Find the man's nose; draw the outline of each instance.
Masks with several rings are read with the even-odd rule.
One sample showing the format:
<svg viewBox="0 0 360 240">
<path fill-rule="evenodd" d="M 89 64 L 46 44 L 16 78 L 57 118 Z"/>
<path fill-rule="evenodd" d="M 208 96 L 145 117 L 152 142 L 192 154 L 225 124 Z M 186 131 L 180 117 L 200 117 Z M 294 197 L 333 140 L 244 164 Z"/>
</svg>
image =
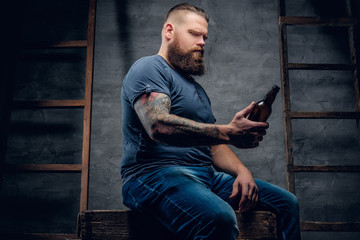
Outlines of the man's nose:
<svg viewBox="0 0 360 240">
<path fill-rule="evenodd" d="M 206 44 L 205 40 L 202 36 L 197 43 L 197 45 L 201 46 L 202 47 L 206 45 Z"/>
</svg>

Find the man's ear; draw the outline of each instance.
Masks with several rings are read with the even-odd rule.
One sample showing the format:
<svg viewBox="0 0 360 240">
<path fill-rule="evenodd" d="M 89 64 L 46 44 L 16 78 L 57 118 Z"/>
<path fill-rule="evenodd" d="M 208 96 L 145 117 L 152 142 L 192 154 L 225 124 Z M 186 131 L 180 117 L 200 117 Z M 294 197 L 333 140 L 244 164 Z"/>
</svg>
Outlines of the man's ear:
<svg viewBox="0 0 360 240">
<path fill-rule="evenodd" d="M 167 23 L 164 28 L 164 35 L 167 40 L 171 40 L 173 38 L 174 34 L 174 27 L 171 23 Z"/>
</svg>

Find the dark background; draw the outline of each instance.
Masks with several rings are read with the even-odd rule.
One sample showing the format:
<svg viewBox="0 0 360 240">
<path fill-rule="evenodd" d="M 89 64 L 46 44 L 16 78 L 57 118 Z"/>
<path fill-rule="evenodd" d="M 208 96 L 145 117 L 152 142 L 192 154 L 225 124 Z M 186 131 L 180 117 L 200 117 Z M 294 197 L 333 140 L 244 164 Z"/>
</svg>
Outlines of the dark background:
<svg viewBox="0 0 360 240">
<path fill-rule="evenodd" d="M 82 110 L 49 109 L 35 110 L 17 110 L 12 112 L 10 126 L 4 125 L 4 111 L 7 100 L 10 96 L 17 100 L 83 99 L 84 89 L 86 49 L 19 50 L 17 42 L 43 40 L 81 40 L 87 37 L 88 0 L 64 1 L 34 0 L 5 4 L 2 25 L 5 34 L 2 38 L 2 58 L 0 90 L 2 133 L 9 132 L 4 163 L 81 163 L 82 119 Z M 160 34 L 163 18 L 168 10 L 180 1 L 166 0 L 153 1 L 149 0 L 97 0 L 90 168 L 89 209 L 123 209 L 121 191 L 122 186 L 119 170 L 122 151 L 121 111 L 120 92 L 123 78 L 133 62 L 141 57 L 156 54 L 160 46 Z M 205 49 L 206 75 L 196 78 L 209 95 L 217 122 L 226 124 L 231 121 L 235 113 L 248 105 L 252 101 L 260 100 L 273 84 L 281 85 L 280 72 L 277 0 L 235 0 L 221 1 L 188 1 L 206 10 L 210 16 L 209 35 Z M 76 231 L 76 216 L 79 210 L 80 174 L 66 173 L 19 173 L 3 175 L 1 188 L 0 223 L 0 232 L 40 232 L 67 233 Z M 360 177 L 358 173 L 296 173 L 296 193 L 299 197 L 302 221 L 360 221 Z M 360 149 L 355 120 L 294 120 L 293 125 L 294 155 L 295 164 L 359 165 Z M 291 71 L 290 82 L 292 111 L 354 111 L 354 89 L 351 71 Z M 320 27 L 288 27 L 289 61 L 305 63 L 350 63 L 349 48 L 345 29 Z M 270 127 L 264 140 L 258 148 L 249 150 L 233 149 L 255 176 L 285 188 L 285 152 L 281 97 L 280 93 L 273 106 L 273 114 L 269 121 Z M 344 0 L 287 0 L 287 15 L 334 17 L 345 16 Z M 303 239 L 360 239 L 359 233 L 329 233 L 303 232 Z M 358 2 L 355 10 L 360 13 Z"/>
</svg>

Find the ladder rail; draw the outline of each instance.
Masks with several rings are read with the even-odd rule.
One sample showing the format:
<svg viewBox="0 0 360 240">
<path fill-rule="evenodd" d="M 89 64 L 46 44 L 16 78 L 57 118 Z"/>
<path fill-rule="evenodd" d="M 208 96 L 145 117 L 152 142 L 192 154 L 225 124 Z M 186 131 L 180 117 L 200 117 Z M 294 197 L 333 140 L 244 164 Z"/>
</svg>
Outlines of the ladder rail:
<svg viewBox="0 0 360 240">
<path fill-rule="evenodd" d="M 88 206 L 88 199 L 89 177 L 90 151 L 91 124 L 92 96 L 93 75 L 94 59 L 95 30 L 95 16 L 96 0 L 90 0 L 89 11 L 89 17 L 87 47 L 86 71 L 85 90 L 85 98 L 83 132 L 82 162 L 81 183 L 80 206 L 80 211 L 87 210 Z"/>
<path fill-rule="evenodd" d="M 280 56 L 281 80 L 282 106 L 284 113 L 291 112 L 290 97 L 289 75 L 288 62 L 287 32 L 286 24 L 282 23 L 280 18 L 285 14 L 285 0 L 279 0 L 279 34 Z M 289 120 L 287 114 L 283 114 L 284 133 L 285 147 L 286 171 L 286 186 L 289 191 L 295 194 L 295 177 L 294 172 L 288 170 L 294 166 L 293 155 L 292 128 L 292 124 Z"/>
</svg>

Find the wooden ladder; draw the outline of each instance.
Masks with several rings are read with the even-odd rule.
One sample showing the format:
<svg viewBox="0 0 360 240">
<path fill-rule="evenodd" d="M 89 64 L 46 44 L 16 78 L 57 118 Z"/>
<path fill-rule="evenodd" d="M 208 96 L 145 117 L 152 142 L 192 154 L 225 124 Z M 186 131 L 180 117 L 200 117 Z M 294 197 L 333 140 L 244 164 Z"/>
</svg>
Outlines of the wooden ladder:
<svg viewBox="0 0 360 240">
<path fill-rule="evenodd" d="M 34 172 L 47 173 L 81 173 L 80 208 L 80 212 L 87 210 L 88 206 L 89 165 L 91 121 L 92 97 L 93 66 L 94 58 L 95 23 L 95 14 L 96 0 L 89 0 L 88 24 L 86 40 L 63 41 L 49 42 L 28 42 L 22 45 L 24 49 L 33 49 L 86 48 L 86 59 L 84 99 L 78 100 L 48 100 L 26 101 L 11 101 L 7 110 L 7 121 L 10 122 L 11 111 L 15 109 L 43 109 L 47 108 L 56 109 L 70 109 L 79 108 L 83 109 L 83 127 L 82 150 L 82 157 L 81 164 L 5 164 L 5 161 L 0 161 L 1 167 L 0 173 Z M 76 233 L 66 234 L 54 234 L 42 233 L 38 234 L 26 233 L 18 236 L 10 235 L 5 239 L 71 239 L 76 238 Z M 2 144 L 3 151 L 1 157 L 5 159 L 6 143 L 6 136 Z M 74 227 L 76 224 L 76 219 L 74 219 Z"/>
<path fill-rule="evenodd" d="M 295 173 L 302 172 L 360 172 L 360 165 L 352 166 L 305 165 L 294 165 L 292 122 L 293 119 L 353 119 L 357 120 L 358 132 L 360 138 L 360 128 L 359 124 L 360 114 L 359 72 L 359 42 L 357 33 L 358 29 L 358 20 L 353 12 L 354 6 L 354 1 L 350 0 L 346 0 L 346 5 L 347 17 L 337 18 L 304 17 L 294 16 L 286 16 L 285 4 L 285 0 L 278 0 L 279 26 L 280 59 L 281 67 L 282 99 L 284 132 L 285 138 L 286 172 L 286 184 L 289 191 L 295 193 Z M 355 111 L 351 112 L 318 112 L 296 111 L 291 111 L 290 94 L 290 85 L 289 70 L 344 70 L 353 72 L 353 78 L 355 89 Z M 349 43 L 350 47 L 351 60 L 351 64 L 321 64 L 291 63 L 288 61 L 287 26 L 315 26 L 338 27 L 348 28 Z M 314 222 L 306 221 L 301 223 L 301 231 L 327 231 L 356 232 L 360 231 L 360 223 L 348 222 Z"/>
</svg>

